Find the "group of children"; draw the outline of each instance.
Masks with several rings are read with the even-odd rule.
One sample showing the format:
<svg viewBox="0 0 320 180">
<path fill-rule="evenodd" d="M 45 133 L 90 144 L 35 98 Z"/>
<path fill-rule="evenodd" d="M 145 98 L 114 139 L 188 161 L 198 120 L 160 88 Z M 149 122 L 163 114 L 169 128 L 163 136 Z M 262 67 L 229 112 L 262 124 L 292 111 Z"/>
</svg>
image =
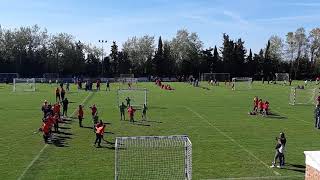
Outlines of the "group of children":
<svg viewBox="0 0 320 180">
<path fill-rule="evenodd" d="M 135 122 L 134 117 L 136 110 L 132 105 L 131 107 L 131 101 L 130 97 L 128 97 L 124 100 L 126 100 L 126 105 L 122 102 L 120 106 L 119 104 L 120 116 L 120 120 L 126 120 L 125 115 L 125 109 L 127 108 L 128 115 L 129 117 L 129 121 L 131 122 Z M 142 111 L 142 119 L 143 121 L 146 120 L 147 107 L 146 104 L 143 104 Z"/>
<path fill-rule="evenodd" d="M 161 80 L 160 79 L 156 79 L 155 82 L 155 84 L 161 88 L 161 89 L 168 90 L 174 90 L 174 88 L 173 88 L 168 84 L 163 84 Z"/>
<path fill-rule="evenodd" d="M 264 101 L 261 99 L 260 99 L 256 96 L 255 98 L 254 96 L 253 103 L 253 111 L 252 111 L 247 114 L 251 115 L 255 115 L 260 114 L 264 116 L 266 116 L 270 114 L 269 107 L 270 107 L 270 103 L 268 101 Z"/>
</svg>

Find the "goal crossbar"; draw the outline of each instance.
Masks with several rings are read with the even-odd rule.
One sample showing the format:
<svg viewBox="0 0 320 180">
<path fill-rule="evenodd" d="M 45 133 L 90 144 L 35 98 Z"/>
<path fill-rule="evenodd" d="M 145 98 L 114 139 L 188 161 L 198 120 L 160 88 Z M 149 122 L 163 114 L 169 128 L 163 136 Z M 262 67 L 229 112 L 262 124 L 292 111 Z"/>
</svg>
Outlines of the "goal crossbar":
<svg viewBox="0 0 320 180">
<path fill-rule="evenodd" d="M 176 135 L 174 136 L 149 136 L 127 137 L 117 137 L 115 144 L 115 180 L 140 180 L 138 179 L 159 180 L 172 179 L 191 180 L 192 176 L 192 144 L 188 136 L 182 135 Z"/>
</svg>

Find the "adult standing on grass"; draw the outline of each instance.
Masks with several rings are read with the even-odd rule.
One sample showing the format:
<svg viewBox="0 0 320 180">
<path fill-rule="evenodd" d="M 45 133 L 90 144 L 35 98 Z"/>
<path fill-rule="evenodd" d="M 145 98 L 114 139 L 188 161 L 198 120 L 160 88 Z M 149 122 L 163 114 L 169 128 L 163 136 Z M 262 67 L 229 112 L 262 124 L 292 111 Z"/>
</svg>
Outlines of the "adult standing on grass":
<svg viewBox="0 0 320 180">
<path fill-rule="evenodd" d="M 83 115 L 84 117 L 84 112 L 81 104 L 80 106 L 79 104 L 78 113 L 79 127 L 83 127 L 82 125 Z"/>
<path fill-rule="evenodd" d="M 315 113 L 314 111 L 315 115 L 315 128 L 320 129 L 320 104 L 318 104 L 315 109 Z"/>
<path fill-rule="evenodd" d="M 61 100 L 64 100 L 65 99 L 65 95 L 66 93 L 64 89 L 65 88 L 61 88 L 61 93 L 60 91 L 61 96 Z"/>
<path fill-rule="evenodd" d="M 65 98 L 62 102 L 63 107 L 63 111 L 62 115 L 66 117 L 67 117 L 68 106 L 69 102 L 67 98 Z"/>
<path fill-rule="evenodd" d="M 108 91 L 109 90 L 110 92 L 110 84 L 108 80 L 107 79 L 106 86 L 106 91 Z"/>
<path fill-rule="evenodd" d="M 95 104 L 94 103 L 92 107 L 88 107 L 91 109 L 91 113 L 93 122 L 93 128 L 95 131 L 95 128 L 98 122 L 98 112 L 97 108 Z"/>
<path fill-rule="evenodd" d="M 148 109 L 146 105 L 146 104 L 143 105 L 142 114 L 142 120 L 145 121 L 146 119 L 146 114 Z"/>
<path fill-rule="evenodd" d="M 277 145 L 276 143 L 275 152 L 276 150 L 275 154 L 274 159 L 272 163 L 272 166 L 269 167 L 274 168 L 276 165 L 278 158 L 279 160 L 279 165 L 276 167 L 281 168 L 283 167 L 285 162 L 284 163 L 285 158 L 284 154 L 286 142 L 285 134 L 282 131 L 280 134 L 280 137 L 276 137 Z"/>
<path fill-rule="evenodd" d="M 120 111 L 120 120 L 125 120 L 125 109 L 126 107 L 123 102 L 122 103 L 119 107 Z"/>
<path fill-rule="evenodd" d="M 55 91 L 56 97 L 56 102 L 61 101 L 60 92 L 59 88 L 57 87 Z"/>
</svg>

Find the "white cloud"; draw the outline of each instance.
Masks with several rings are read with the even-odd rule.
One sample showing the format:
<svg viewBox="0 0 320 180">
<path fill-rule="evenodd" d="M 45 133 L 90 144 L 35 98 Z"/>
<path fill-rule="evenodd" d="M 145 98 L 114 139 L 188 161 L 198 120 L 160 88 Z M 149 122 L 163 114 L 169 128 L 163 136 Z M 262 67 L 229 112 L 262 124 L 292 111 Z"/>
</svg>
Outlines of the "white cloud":
<svg viewBox="0 0 320 180">
<path fill-rule="evenodd" d="M 224 15 L 229 17 L 235 21 L 239 23 L 244 25 L 248 25 L 249 23 L 248 21 L 244 19 L 239 15 L 235 13 L 230 11 L 224 10 L 223 13 Z"/>
</svg>

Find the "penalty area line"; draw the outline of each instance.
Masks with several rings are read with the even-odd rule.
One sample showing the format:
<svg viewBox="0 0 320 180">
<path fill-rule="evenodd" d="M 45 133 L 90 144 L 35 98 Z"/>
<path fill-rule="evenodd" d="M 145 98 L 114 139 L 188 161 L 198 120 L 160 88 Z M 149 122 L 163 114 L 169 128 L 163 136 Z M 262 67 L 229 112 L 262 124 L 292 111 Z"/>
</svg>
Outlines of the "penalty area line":
<svg viewBox="0 0 320 180">
<path fill-rule="evenodd" d="M 39 152 L 28 165 L 24 170 L 20 176 L 19 175 L 18 180 L 21 180 L 25 175 L 28 171 L 40 157 L 44 151 L 49 145 L 47 144 L 45 144 L 41 150 Z M 84 104 L 93 93 L 91 91 L 81 103 L 82 104 Z M 76 113 L 77 109 L 78 108 L 76 108 L 71 115 L 72 116 Z"/>
<path fill-rule="evenodd" d="M 234 139 L 230 136 L 225 133 L 215 126 L 209 121 L 198 113 L 189 107 L 185 106 L 184 107 L 191 112 L 196 115 L 201 119 L 205 121 L 206 123 L 212 127 L 222 135 L 229 139 L 232 142 L 238 146 L 243 150 L 246 152 L 261 163 L 262 164 L 269 169 L 270 169 L 269 165 L 268 165 L 264 162 L 261 160 L 250 151 L 240 144 Z M 280 173 L 274 170 L 272 170 L 275 175 L 281 175 Z"/>
</svg>

